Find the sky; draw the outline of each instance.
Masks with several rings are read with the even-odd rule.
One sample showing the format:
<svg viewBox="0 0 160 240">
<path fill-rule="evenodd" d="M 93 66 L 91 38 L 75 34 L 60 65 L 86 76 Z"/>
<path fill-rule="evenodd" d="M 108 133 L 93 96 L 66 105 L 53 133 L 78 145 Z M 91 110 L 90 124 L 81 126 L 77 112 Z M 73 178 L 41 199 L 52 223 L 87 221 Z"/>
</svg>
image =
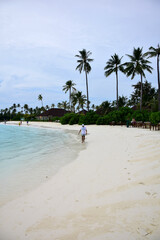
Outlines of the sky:
<svg viewBox="0 0 160 240">
<path fill-rule="evenodd" d="M 104 100 L 112 101 L 116 99 L 116 84 L 115 73 L 106 78 L 104 74 L 104 68 L 110 57 L 116 53 L 122 58 L 122 63 L 129 60 L 126 54 L 132 55 L 134 48 L 143 47 L 143 52 L 147 52 L 150 46 L 156 47 L 160 42 L 160 0 L 83 0 L 79 1 L 69 0 L 0 0 L 0 109 L 8 108 L 14 103 L 23 105 L 27 104 L 31 107 L 42 106 L 37 96 L 42 93 L 44 105 L 49 105 L 68 100 L 68 94 L 63 93 L 62 88 L 68 80 L 72 80 L 76 85 L 77 90 L 81 91 L 86 95 L 85 73 L 76 71 L 77 61 L 76 55 L 83 49 L 93 52 L 91 56 L 94 60 L 91 64 L 92 69 L 88 76 L 89 86 L 89 98 L 91 104 L 100 105 Z M 140 80 L 138 75 L 132 80 L 119 72 L 119 95 L 129 97 L 133 90 L 132 85 L 137 83 Z M 149 59 L 154 70 L 152 74 L 146 72 L 146 79 L 151 82 L 153 87 L 157 88 L 156 58 Z"/>
</svg>

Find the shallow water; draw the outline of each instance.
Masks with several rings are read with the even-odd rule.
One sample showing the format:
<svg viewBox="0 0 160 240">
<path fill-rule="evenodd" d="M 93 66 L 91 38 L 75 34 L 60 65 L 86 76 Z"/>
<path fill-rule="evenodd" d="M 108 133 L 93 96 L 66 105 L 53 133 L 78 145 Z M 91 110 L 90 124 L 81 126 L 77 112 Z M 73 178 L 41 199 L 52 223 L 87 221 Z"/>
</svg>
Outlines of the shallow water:
<svg viewBox="0 0 160 240">
<path fill-rule="evenodd" d="M 30 190 L 35 188 L 55 174 L 58 170 L 66 164 L 75 159 L 77 155 L 81 149 L 81 145 L 77 136 L 68 132 L 61 130 L 57 129 L 53 129 L 35 128 L 28 126 L 18 126 L 4 125 L 0 124 L 0 203 L 1 205 L 14 198 L 21 195 Z"/>
</svg>

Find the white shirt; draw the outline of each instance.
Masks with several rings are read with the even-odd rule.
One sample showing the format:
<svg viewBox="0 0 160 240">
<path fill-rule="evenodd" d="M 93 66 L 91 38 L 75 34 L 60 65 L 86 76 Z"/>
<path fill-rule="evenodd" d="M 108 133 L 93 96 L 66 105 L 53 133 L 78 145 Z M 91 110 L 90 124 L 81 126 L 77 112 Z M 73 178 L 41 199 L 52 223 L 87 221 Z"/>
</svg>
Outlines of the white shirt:
<svg viewBox="0 0 160 240">
<path fill-rule="evenodd" d="M 84 135 L 86 134 L 86 127 L 81 127 L 81 134 Z"/>
</svg>

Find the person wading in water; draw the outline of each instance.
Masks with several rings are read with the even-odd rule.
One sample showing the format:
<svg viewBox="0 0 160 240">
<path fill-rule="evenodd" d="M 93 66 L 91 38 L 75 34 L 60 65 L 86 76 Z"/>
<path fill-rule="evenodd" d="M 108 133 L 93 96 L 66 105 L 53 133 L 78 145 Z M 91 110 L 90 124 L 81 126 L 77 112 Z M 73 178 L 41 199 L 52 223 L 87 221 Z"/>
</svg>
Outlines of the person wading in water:
<svg viewBox="0 0 160 240">
<path fill-rule="evenodd" d="M 83 123 L 81 128 L 82 129 L 80 129 L 78 134 L 80 134 L 81 131 L 82 140 L 82 144 L 85 140 L 85 135 L 87 135 L 87 129 L 84 125 Z"/>
</svg>

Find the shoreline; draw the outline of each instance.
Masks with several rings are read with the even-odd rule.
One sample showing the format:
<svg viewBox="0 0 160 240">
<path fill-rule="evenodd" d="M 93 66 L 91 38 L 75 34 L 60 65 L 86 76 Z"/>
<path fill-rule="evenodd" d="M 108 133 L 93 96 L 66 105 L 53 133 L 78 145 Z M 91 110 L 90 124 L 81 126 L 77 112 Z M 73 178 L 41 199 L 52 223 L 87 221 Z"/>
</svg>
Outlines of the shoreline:
<svg viewBox="0 0 160 240">
<path fill-rule="evenodd" d="M 11 166 L 11 170 L 7 170 L 9 166 L 4 167 L 3 161 L 4 157 L 2 152 L 2 161 L 1 167 L 2 174 L 0 180 L 0 187 L 1 191 L 0 202 L 0 207 L 1 207 L 11 201 L 24 195 L 29 192 L 33 191 L 41 185 L 50 179 L 64 166 L 75 160 L 75 159 L 79 153 L 83 148 L 79 146 L 78 139 L 74 131 L 68 130 L 64 130 L 56 127 L 50 126 L 28 126 L 24 123 L 20 128 L 18 122 L 12 122 L 9 123 L 1 129 L 8 127 L 7 129 L 12 132 L 12 129 L 17 132 L 22 131 L 23 137 L 28 131 L 30 132 L 34 131 L 34 135 L 38 132 L 44 130 L 43 132 L 46 136 L 41 142 L 38 142 L 40 138 L 36 138 L 37 146 L 36 146 L 34 142 L 35 147 L 42 146 L 37 148 L 37 152 L 33 145 L 32 139 L 28 140 L 30 142 L 28 147 L 28 141 L 25 145 L 25 139 L 22 138 L 21 142 L 23 143 L 24 147 L 19 147 L 15 153 L 13 150 L 13 155 L 10 154 L 10 160 L 8 160 L 8 164 Z M 54 143 L 55 139 L 54 135 L 59 135 L 61 139 L 59 143 L 57 141 Z M 20 156 L 21 161 L 17 159 L 15 163 L 15 156 L 15 155 Z M 16 166 L 18 160 L 19 164 L 18 166 L 15 167 L 16 171 L 13 170 L 16 163 Z M 5 149 L 3 145 L 1 147 L 2 151 Z M 49 132 L 50 138 L 46 137 Z M 8 141 L 12 144 L 9 138 Z M 61 150 L 63 146 L 63 152 Z M 69 149 L 72 147 L 71 151 Z M 2 133 L 3 136 L 3 130 Z M 18 135 L 15 136 L 18 137 Z M 11 140 L 14 141 L 14 139 Z M 63 144 L 60 143 L 63 142 Z"/>
<path fill-rule="evenodd" d="M 104 240 L 108 239 L 113 240 L 121 239 L 139 240 L 143 239 L 158 240 L 160 235 L 160 215 L 159 211 L 160 201 L 160 133 L 142 129 L 138 129 L 122 127 L 100 126 L 87 126 L 88 134 L 86 138 L 86 148 L 78 154 L 77 158 L 64 167 L 48 181 L 33 191 L 8 203 L 0 208 L 0 236 L 4 240 L 20 240 L 24 239 L 29 240 L 54 240 L 58 239 L 63 240 L 83 239 L 88 240 Z M 30 126 L 40 125 L 46 127 L 50 126 L 68 130 L 73 130 L 78 132 L 80 126 L 76 125 L 71 126 L 67 125 L 61 125 L 57 123 L 35 122 L 29 122 Z"/>
</svg>

